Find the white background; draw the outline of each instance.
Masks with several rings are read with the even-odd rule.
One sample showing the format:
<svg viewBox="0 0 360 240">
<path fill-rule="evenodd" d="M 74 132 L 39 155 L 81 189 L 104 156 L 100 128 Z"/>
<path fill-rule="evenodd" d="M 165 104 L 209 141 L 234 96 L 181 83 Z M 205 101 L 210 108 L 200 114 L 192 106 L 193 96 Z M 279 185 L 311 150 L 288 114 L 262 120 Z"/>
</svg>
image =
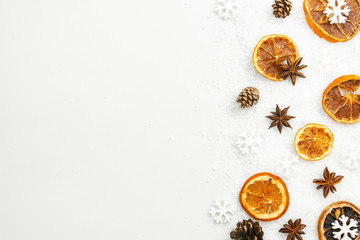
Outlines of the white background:
<svg viewBox="0 0 360 240">
<path fill-rule="evenodd" d="M 295 174 L 286 180 L 291 196 L 291 203 L 288 213 L 278 221 L 263 224 L 266 239 L 285 239 L 285 235 L 276 232 L 290 218 L 302 218 L 307 227 L 304 239 L 316 239 L 316 221 L 323 208 L 334 201 L 347 200 L 360 205 L 359 179 L 358 171 L 344 168 L 339 157 L 344 149 L 358 147 L 360 124 L 342 125 L 330 119 L 323 111 L 321 105 L 322 92 L 333 79 L 344 74 L 360 74 L 360 35 L 346 43 L 330 44 L 316 36 L 305 23 L 301 0 L 293 0 L 293 12 L 287 19 L 277 19 L 272 15 L 271 0 L 243 1 L 241 15 L 235 20 L 223 21 L 214 12 L 215 0 L 152 0 L 61 0 L 0 0 L 0 240 L 121 239 L 163 239 L 186 240 L 190 239 L 225 240 L 237 221 L 249 217 L 240 209 L 237 199 L 238 190 L 248 177 L 259 171 L 276 171 L 274 161 L 287 153 L 295 154 L 292 143 L 296 130 L 311 121 L 327 125 L 336 136 L 333 153 L 323 161 L 313 163 L 301 160 Z M 273 82 L 262 77 L 253 70 L 251 59 L 253 48 L 262 36 L 275 33 L 286 34 L 296 42 L 308 68 L 303 71 L 307 78 L 298 80 L 294 88 L 289 81 Z M 208 215 L 210 204 L 215 198 L 230 198 L 238 210 L 231 224 L 217 225 Z M 234 146 L 235 138 L 245 129 L 258 132 L 265 139 L 258 153 L 248 156 L 241 155 Z M 338 192 L 324 199 L 311 180 L 321 177 L 324 166 L 346 177 L 338 186 Z M 274 111 L 276 103 L 283 107 L 291 106 L 288 114 L 297 116 L 290 122 L 294 129 L 284 129 L 282 136 L 274 129 L 266 130 L 271 122 L 263 117 Z M 247 86 L 256 86 L 262 96 L 259 105 L 243 111 L 235 101 L 240 91 Z M 334 64 L 333 71 L 327 74 L 320 65 L 321 60 Z"/>
</svg>

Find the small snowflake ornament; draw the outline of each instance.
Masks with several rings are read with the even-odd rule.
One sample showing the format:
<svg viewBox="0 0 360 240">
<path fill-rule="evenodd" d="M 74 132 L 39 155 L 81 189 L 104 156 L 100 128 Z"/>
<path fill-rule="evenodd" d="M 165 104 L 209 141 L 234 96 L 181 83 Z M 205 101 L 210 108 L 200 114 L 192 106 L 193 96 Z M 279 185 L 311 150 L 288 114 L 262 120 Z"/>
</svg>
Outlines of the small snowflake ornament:
<svg viewBox="0 0 360 240">
<path fill-rule="evenodd" d="M 227 20 L 235 18 L 239 15 L 240 11 L 240 7 L 239 0 L 217 0 L 215 11 L 222 19 Z"/>
<path fill-rule="evenodd" d="M 252 132 L 248 130 L 240 133 L 236 139 L 235 144 L 239 151 L 243 154 L 249 154 L 256 153 L 258 150 L 262 142 L 262 139 L 260 135 L 255 132 Z"/>
<path fill-rule="evenodd" d="M 214 200 L 210 208 L 209 213 L 214 220 L 217 224 L 222 223 L 226 223 L 230 222 L 236 210 L 235 209 L 229 200 L 225 199 L 221 200 Z"/>
<path fill-rule="evenodd" d="M 324 48 L 320 48 L 318 53 L 316 54 L 314 54 L 314 59 L 313 59 L 316 64 L 315 66 L 319 72 L 321 72 L 327 75 L 331 75 L 338 67 L 340 64 L 341 60 L 335 55 L 333 51 L 329 51 L 328 49 Z M 323 110 L 322 106 L 320 105 L 321 106 L 321 110 Z"/>
<path fill-rule="evenodd" d="M 358 233 L 357 226 L 358 226 L 358 222 L 351 218 L 349 222 L 349 217 L 343 215 L 339 217 L 339 219 L 332 223 L 332 229 L 336 230 L 339 229 L 339 231 L 333 232 L 333 236 L 335 239 L 342 240 L 351 240 L 357 237 Z"/>
<path fill-rule="evenodd" d="M 343 165 L 348 168 L 350 169 L 354 169 L 359 170 L 360 168 L 360 150 L 357 148 L 353 148 L 351 149 L 347 149 L 347 150 L 340 153 L 340 159 Z"/>
<path fill-rule="evenodd" d="M 289 178 L 296 172 L 299 161 L 299 157 L 298 156 L 294 154 L 288 153 L 287 155 L 283 155 L 281 158 L 276 160 L 277 170 L 276 170 L 278 174 L 287 178 Z"/>
<path fill-rule="evenodd" d="M 323 13 L 329 18 L 330 24 L 341 24 L 346 23 L 347 16 L 349 15 L 350 11 L 349 7 L 347 5 L 344 0 L 328 0 L 328 4 Z"/>
</svg>

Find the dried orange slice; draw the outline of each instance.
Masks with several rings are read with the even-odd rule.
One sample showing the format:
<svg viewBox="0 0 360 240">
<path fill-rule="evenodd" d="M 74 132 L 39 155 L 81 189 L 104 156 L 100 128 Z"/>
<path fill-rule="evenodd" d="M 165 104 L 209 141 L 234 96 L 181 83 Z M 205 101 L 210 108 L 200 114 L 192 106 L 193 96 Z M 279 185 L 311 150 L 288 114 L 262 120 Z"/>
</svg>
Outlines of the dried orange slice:
<svg viewBox="0 0 360 240">
<path fill-rule="evenodd" d="M 360 121 L 360 95 L 355 93 L 359 89 L 360 83 L 360 77 L 353 75 L 346 75 L 338 78 L 333 81 L 325 90 L 323 94 L 323 98 L 322 103 L 324 109 L 327 114 L 337 122 L 350 124 L 355 123 Z"/>
<path fill-rule="evenodd" d="M 267 78 L 274 81 L 281 81 L 285 79 L 278 77 L 284 71 L 280 68 L 280 64 L 288 58 L 294 61 L 298 58 L 298 51 L 297 47 L 293 41 L 288 37 L 284 35 L 276 34 L 263 37 L 259 42 L 255 48 L 253 55 L 253 63 L 256 70 L 261 74 Z"/>
<path fill-rule="evenodd" d="M 360 5 L 359 0 L 345 0 L 346 6 L 343 6 L 343 8 L 347 6 L 350 10 L 345 23 L 337 23 L 331 24 L 329 18 L 324 12 L 327 6 L 328 2 L 327 0 L 304 0 L 303 7 L 305 14 L 306 20 L 311 29 L 320 37 L 325 39 L 330 42 L 344 42 L 349 40 L 355 36 L 358 32 L 360 28 Z"/>
<path fill-rule="evenodd" d="M 281 178 L 270 173 L 265 172 L 254 175 L 247 180 L 243 186 L 240 193 L 239 197 L 240 203 L 243 209 L 253 218 L 259 220 L 266 221 L 270 221 L 275 220 L 279 218 L 284 215 L 288 208 L 289 204 L 289 194 L 286 185 Z"/>
<path fill-rule="evenodd" d="M 301 128 L 296 134 L 294 143 L 297 154 L 302 158 L 306 160 L 313 161 L 317 161 L 323 159 L 331 153 L 333 146 L 334 137 L 330 129 L 323 125 L 318 124 L 314 123 L 310 123 Z"/>
<path fill-rule="evenodd" d="M 341 239 L 352 239 L 356 240 L 360 239 L 360 233 L 359 235 L 360 225 L 360 209 L 352 203 L 344 201 L 340 201 L 331 204 L 324 209 L 319 218 L 317 224 L 318 234 L 319 240 L 328 240 L 339 239 L 334 237 L 334 234 L 341 234 L 338 227 L 336 227 L 338 224 L 342 226 L 349 227 L 349 230 L 353 230 L 357 229 L 358 231 L 351 231 L 354 235 L 350 238 L 349 237 L 351 236 L 347 236 L 348 238 L 346 238 L 346 235 Z M 356 227 L 352 226 L 352 227 L 348 226 L 351 224 L 357 225 Z"/>
</svg>

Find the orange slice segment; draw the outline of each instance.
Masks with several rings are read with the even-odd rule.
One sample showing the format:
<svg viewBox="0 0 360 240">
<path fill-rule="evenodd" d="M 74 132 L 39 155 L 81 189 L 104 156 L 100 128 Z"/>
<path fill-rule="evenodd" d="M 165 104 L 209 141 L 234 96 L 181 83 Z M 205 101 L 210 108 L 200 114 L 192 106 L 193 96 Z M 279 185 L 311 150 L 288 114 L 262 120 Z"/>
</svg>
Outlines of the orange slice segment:
<svg viewBox="0 0 360 240">
<path fill-rule="evenodd" d="M 298 58 L 298 50 L 294 42 L 288 37 L 284 35 L 276 34 L 263 37 L 259 42 L 255 48 L 253 55 L 253 63 L 256 70 L 261 74 L 267 78 L 274 81 L 281 81 L 285 79 L 278 77 L 284 71 L 280 68 L 280 64 L 288 58 L 294 61 Z"/>
<path fill-rule="evenodd" d="M 331 24 L 328 18 L 324 12 L 327 6 L 328 2 L 327 0 L 304 0 L 303 7 L 305 14 L 306 20 L 311 29 L 320 37 L 325 39 L 330 42 L 344 42 L 349 40 L 355 36 L 358 32 L 360 28 L 360 7 L 359 0 L 345 0 L 346 4 L 351 11 L 347 17 L 346 23 L 340 24 Z"/>
<path fill-rule="evenodd" d="M 306 125 L 297 132 L 294 143 L 297 154 L 302 158 L 306 160 L 313 161 L 317 161 L 323 159 L 331 153 L 333 146 L 334 137 L 330 129 L 325 126 L 319 124 L 311 123 Z"/>
<path fill-rule="evenodd" d="M 257 220 L 268 221 L 276 220 L 285 214 L 289 206 L 289 194 L 286 185 L 283 180 L 279 177 L 267 172 L 263 172 L 254 175 L 247 180 L 243 186 L 240 193 L 239 198 L 240 203 L 243 209 L 253 218 Z"/>
<path fill-rule="evenodd" d="M 322 104 L 325 111 L 331 118 L 338 122 L 350 124 L 355 123 L 360 121 L 360 95 L 355 92 L 359 89 L 360 83 L 360 77 L 353 75 L 346 75 L 338 78 L 333 81 L 324 91 L 323 96 Z"/>
</svg>

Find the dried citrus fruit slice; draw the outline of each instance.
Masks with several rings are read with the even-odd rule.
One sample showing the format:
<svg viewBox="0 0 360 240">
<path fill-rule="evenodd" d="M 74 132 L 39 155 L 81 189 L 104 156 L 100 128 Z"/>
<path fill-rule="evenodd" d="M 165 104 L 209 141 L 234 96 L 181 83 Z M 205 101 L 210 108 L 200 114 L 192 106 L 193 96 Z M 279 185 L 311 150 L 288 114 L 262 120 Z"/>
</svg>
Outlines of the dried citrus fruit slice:
<svg viewBox="0 0 360 240">
<path fill-rule="evenodd" d="M 281 178 L 270 173 L 265 172 L 254 175 L 247 180 L 243 186 L 240 193 L 239 197 L 240 203 L 243 209 L 253 218 L 259 220 L 266 221 L 270 221 L 275 220 L 279 218 L 284 215 L 288 208 L 289 204 L 289 194 L 286 185 Z"/>
<path fill-rule="evenodd" d="M 360 95 L 355 93 L 359 89 L 360 83 L 360 77 L 353 75 L 346 75 L 338 78 L 333 81 L 325 90 L 323 94 L 323 98 L 322 103 L 324 109 L 327 114 L 337 122 L 346 123 L 355 123 L 360 121 Z"/>
<path fill-rule="evenodd" d="M 263 37 L 259 42 L 255 48 L 253 55 L 253 63 L 256 70 L 261 74 L 267 78 L 274 81 L 281 81 L 285 79 L 279 77 L 283 71 L 279 65 L 289 57 L 294 62 L 298 57 L 298 50 L 294 42 L 288 37 L 284 35 L 276 34 Z"/>
<path fill-rule="evenodd" d="M 343 6 L 339 6 L 337 1 L 337 7 L 343 9 L 347 7 L 350 11 L 347 17 L 344 13 L 343 16 L 346 17 L 345 23 L 331 23 L 331 19 L 332 15 L 328 15 L 324 12 L 328 5 L 329 1 L 325 0 L 304 0 L 303 7 L 305 14 L 306 20 L 311 29 L 320 37 L 325 39 L 330 42 L 344 42 L 349 40 L 355 36 L 358 32 L 360 28 L 360 7 L 359 0 L 346 0 Z"/>
<path fill-rule="evenodd" d="M 306 160 L 313 161 L 321 160 L 330 154 L 332 150 L 333 146 L 334 137 L 330 129 L 325 126 L 319 124 L 311 123 L 301 128 L 296 134 L 294 143 L 297 154 L 302 158 Z"/>
<path fill-rule="evenodd" d="M 321 214 L 318 220 L 317 229 L 318 227 L 318 234 L 319 240 L 347 239 L 352 239 L 356 240 L 360 239 L 360 233 L 359 235 L 360 227 L 360 209 L 352 203 L 343 201 L 339 201 L 332 204 L 326 207 Z M 340 228 L 343 228 L 346 232 L 340 232 Z M 339 234 L 340 238 L 334 236 Z M 341 237 L 342 233 L 344 235 Z"/>
</svg>

